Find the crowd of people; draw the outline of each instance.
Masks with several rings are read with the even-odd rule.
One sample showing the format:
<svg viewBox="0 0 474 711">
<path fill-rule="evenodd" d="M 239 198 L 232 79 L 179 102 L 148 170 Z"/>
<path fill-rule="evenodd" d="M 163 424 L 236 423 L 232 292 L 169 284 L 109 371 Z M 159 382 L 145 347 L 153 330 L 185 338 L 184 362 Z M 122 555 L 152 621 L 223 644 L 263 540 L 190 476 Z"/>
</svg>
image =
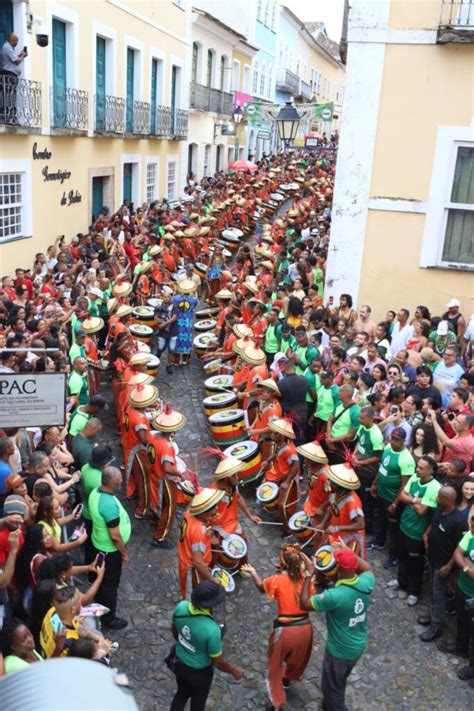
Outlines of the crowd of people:
<svg viewBox="0 0 474 711">
<path fill-rule="evenodd" d="M 324 291 L 335 164 L 332 151 L 302 152 L 264 158 L 251 173 L 219 174 L 198 184 L 191 178 L 177 203 L 162 201 L 136 207 L 126 201 L 115 214 L 104 208 L 89 229 L 67 241 L 63 236 L 12 276 L 3 276 L 0 297 L 0 375 L 66 373 L 66 418 L 55 426 L 8 427 L 0 431 L 0 673 L 11 674 L 50 657 L 84 657 L 109 665 L 116 643 L 108 637 L 129 624 L 117 611 L 117 596 L 134 518 L 152 523 L 151 546 L 171 551 L 178 516 L 181 520 L 177 545 L 178 603 L 171 623 L 176 642 L 166 660 L 179 685 L 170 710 L 181 711 L 190 698 L 193 711 L 205 708 L 215 668 L 240 679 L 246 672 L 222 656 L 222 629 L 211 612 L 224 599 L 224 586 L 235 573 L 248 578 L 279 607 L 268 645 L 268 708 L 283 709 L 288 686 L 302 677 L 313 651 L 310 612 L 326 612 L 328 636 L 320 678 L 325 711 L 344 711 L 346 680 L 367 646 L 369 601 L 376 582 L 369 561 L 372 550 L 387 550 L 384 568 L 397 574 L 388 584 L 411 606 L 418 605 L 427 572 L 431 612 L 417 617 L 425 644 L 442 636 L 445 615 L 454 612 L 457 624 L 455 641 L 439 640 L 438 649 L 470 660 L 457 674 L 474 686 L 474 321 L 461 314 L 459 300 L 451 298 L 442 314 L 432 314 L 426 305 L 390 312 L 375 321 L 376 304 L 355 308 L 350 294 L 341 294 L 337 304 Z M 259 453 L 256 479 L 244 480 L 245 462 L 235 454 L 199 447 L 196 456 L 218 458 L 211 484 L 179 459 L 174 435 L 187 424 L 172 387 L 190 362 L 194 347 L 203 365 L 203 381 L 213 372 L 228 378 L 223 389 L 244 424 L 239 435 Z M 246 556 L 246 539 L 238 514 L 259 527 L 270 515 L 283 540 L 276 573 L 262 578 Z M 236 536 L 244 547 L 235 572 L 216 575 L 216 560 Z M 115 412 L 122 453 L 120 461 L 105 439 L 102 420 L 106 407 Z M 200 316 L 210 322 L 205 341 L 196 346 L 194 328 Z M 212 431 L 217 446 L 227 437 L 230 426 Z M 259 486 L 261 509 L 247 503 Z M 157 388 L 155 373 L 166 374 L 167 384 Z"/>
</svg>

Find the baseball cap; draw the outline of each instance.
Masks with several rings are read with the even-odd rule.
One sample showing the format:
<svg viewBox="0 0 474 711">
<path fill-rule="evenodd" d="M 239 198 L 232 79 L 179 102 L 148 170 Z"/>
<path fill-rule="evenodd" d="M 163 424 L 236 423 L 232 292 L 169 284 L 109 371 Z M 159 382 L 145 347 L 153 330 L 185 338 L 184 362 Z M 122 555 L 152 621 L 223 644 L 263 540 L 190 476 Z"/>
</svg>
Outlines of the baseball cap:
<svg viewBox="0 0 474 711">
<path fill-rule="evenodd" d="M 337 562 L 339 569 L 348 571 L 353 570 L 357 570 L 358 566 L 358 559 L 356 555 L 353 551 L 345 549 L 334 550 L 334 556 Z"/>
<path fill-rule="evenodd" d="M 103 297 L 103 292 L 99 289 L 96 287 L 94 287 L 89 290 L 89 294 L 97 297 L 102 299 Z"/>
<path fill-rule="evenodd" d="M 459 300 L 455 298 L 451 298 L 446 304 L 447 308 L 460 307 L 460 302 Z"/>
<path fill-rule="evenodd" d="M 25 481 L 26 477 L 23 477 L 18 474 L 11 474 L 6 480 L 6 487 L 7 491 L 11 491 L 15 487 L 19 486 Z"/>
<path fill-rule="evenodd" d="M 100 394 L 96 394 L 91 397 L 89 401 L 89 405 L 102 408 L 106 406 L 106 402 L 105 398 L 101 395 Z"/>
<path fill-rule="evenodd" d="M 391 437 L 397 439 L 404 440 L 405 442 L 406 438 L 406 434 L 405 430 L 401 427 L 395 427 L 390 436 Z"/>
<path fill-rule="evenodd" d="M 443 336 L 448 334 L 449 326 L 448 322 L 444 320 L 443 320 L 441 321 L 440 321 L 437 327 L 437 334 L 439 335 L 443 335 Z"/>
<path fill-rule="evenodd" d="M 4 516 L 14 515 L 18 515 L 25 516 L 27 512 L 28 508 L 25 500 L 23 496 L 17 495 L 10 495 L 5 498 L 3 510 L 4 512 Z"/>
<path fill-rule="evenodd" d="M 225 597 L 225 590 L 223 586 L 211 580 L 207 580 L 198 584 L 191 594 L 191 601 L 194 606 L 202 609 L 206 609 L 214 607 L 222 603 Z"/>
<path fill-rule="evenodd" d="M 84 338 L 86 337 L 86 333 L 82 330 L 78 330 L 75 335 L 77 341 L 78 338 Z"/>
</svg>

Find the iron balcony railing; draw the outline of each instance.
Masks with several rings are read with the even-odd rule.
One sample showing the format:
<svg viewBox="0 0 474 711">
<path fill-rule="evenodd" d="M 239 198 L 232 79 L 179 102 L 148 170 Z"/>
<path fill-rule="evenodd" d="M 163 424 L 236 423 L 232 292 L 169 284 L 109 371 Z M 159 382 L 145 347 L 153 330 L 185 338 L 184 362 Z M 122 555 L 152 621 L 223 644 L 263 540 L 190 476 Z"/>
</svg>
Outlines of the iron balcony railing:
<svg viewBox="0 0 474 711">
<path fill-rule="evenodd" d="M 276 88 L 293 94 L 297 95 L 299 91 L 300 81 L 299 77 L 296 74 L 289 70 L 284 68 L 278 68 L 276 76 Z"/>
<path fill-rule="evenodd" d="M 40 127 L 42 120 L 42 98 L 41 83 L 36 81 L 31 81 L 12 76 L 4 75 L 0 75 L 0 124 L 4 124 L 21 127 Z"/>
<path fill-rule="evenodd" d="M 188 130 L 188 112 L 181 109 L 177 109 L 173 112 L 170 107 L 161 106 L 157 106 L 155 111 L 151 118 L 150 135 L 165 138 L 174 138 L 183 139 L 187 138 Z"/>
<path fill-rule="evenodd" d="M 150 110 L 151 108 L 149 103 L 134 100 L 133 102 L 132 133 L 138 135 L 145 135 L 150 133 Z"/>
<path fill-rule="evenodd" d="M 174 130 L 173 134 L 176 138 L 181 139 L 186 139 L 188 135 L 188 112 L 178 108 L 175 112 L 174 123 Z"/>
<path fill-rule="evenodd" d="M 442 43 L 456 42 L 459 43 L 474 43 L 474 0 L 441 0 L 441 12 L 439 24 L 437 42 Z"/>
<path fill-rule="evenodd" d="M 190 108 L 228 115 L 232 115 L 233 111 L 233 98 L 232 94 L 193 82 L 191 84 Z"/>
<path fill-rule="evenodd" d="M 112 133 L 123 134 L 125 129 L 125 101 L 123 98 L 109 95 L 95 95 L 95 133 Z"/>
<path fill-rule="evenodd" d="M 304 99 L 311 99 L 313 95 L 312 88 L 311 84 L 301 79 L 300 84 L 299 95 Z"/>
<path fill-rule="evenodd" d="M 88 93 L 87 91 L 70 88 L 65 88 L 51 87 L 51 94 L 52 105 L 51 118 L 51 126 L 54 128 L 60 128 L 72 130 L 87 130 L 88 126 Z"/>
</svg>

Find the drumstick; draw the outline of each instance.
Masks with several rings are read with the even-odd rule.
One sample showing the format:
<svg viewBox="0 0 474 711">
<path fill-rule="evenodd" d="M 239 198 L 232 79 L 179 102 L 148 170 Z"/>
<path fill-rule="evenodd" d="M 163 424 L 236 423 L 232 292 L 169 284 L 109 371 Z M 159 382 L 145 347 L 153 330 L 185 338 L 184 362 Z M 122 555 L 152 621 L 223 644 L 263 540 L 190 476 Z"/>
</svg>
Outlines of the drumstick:
<svg viewBox="0 0 474 711">
<path fill-rule="evenodd" d="M 314 534 L 301 546 L 301 550 L 311 542 L 314 540 L 315 534 Z"/>
<path fill-rule="evenodd" d="M 279 522 L 263 521 L 262 520 L 260 525 L 268 525 L 283 526 L 284 524 Z"/>
<path fill-rule="evenodd" d="M 302 498 L 305 496 L 307 492 L 303 492 L 297 499 L 293 501 L 283 505 L 283 508 L 286 508 L 295 504 Z"/>
</svg>

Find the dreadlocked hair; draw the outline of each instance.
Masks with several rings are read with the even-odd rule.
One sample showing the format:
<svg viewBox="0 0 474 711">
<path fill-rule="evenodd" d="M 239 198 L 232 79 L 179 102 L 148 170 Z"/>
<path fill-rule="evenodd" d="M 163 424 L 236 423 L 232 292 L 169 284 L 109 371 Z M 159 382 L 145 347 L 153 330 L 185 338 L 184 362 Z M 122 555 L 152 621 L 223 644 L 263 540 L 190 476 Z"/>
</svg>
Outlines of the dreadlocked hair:
<svg viewBox="0 0 474 711">
<path fill-rule="evenodd" d="M 280 553 L 280 563 L 281 569 L 286 571 L 293 583 L 297 583 L 301 582 L 302 578 L 301 566 L 302 558 L 299 544 L 286 544 L 282 546 Z"/>
</svg>

